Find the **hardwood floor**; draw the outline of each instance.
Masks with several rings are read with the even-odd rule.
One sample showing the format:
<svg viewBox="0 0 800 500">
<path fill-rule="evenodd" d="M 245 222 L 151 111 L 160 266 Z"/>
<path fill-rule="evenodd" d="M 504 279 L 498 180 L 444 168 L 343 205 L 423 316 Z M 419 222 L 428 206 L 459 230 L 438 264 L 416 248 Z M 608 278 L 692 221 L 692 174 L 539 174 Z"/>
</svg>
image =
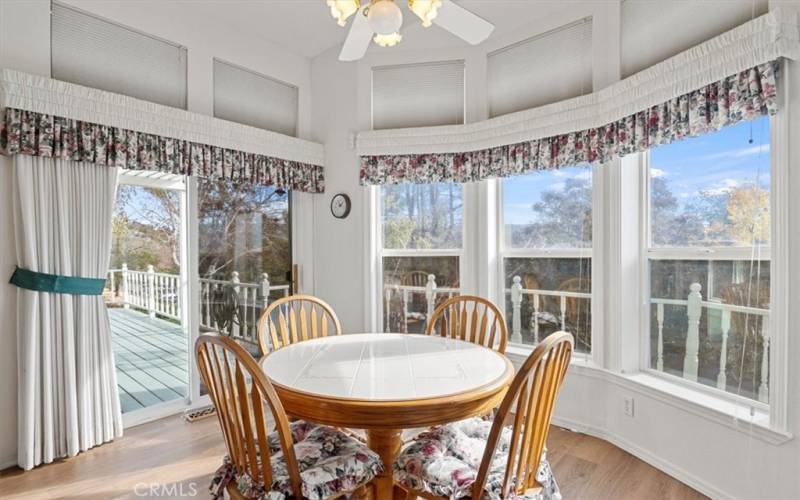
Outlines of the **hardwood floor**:
<svg viewBox="0 0 800 500">
<path fill-rule="evenodd" d="M 125 437 L 115 442 L 94 449 L 77 457 L 41 467 L 25 473 L 15 468 L 0 472 L 0 496 L 6 499 L 108 499 L 206 497 L 209 480 L 225 451 L 216 418 L 209 418 L 189 424 L 176 416 L 127 430 Z M 565 500 L 584 499 L 700 499 L 705 497 L 685 485 L 605 441 L 554 427 L 550 434 L 548 455 Z"/>
</svg>

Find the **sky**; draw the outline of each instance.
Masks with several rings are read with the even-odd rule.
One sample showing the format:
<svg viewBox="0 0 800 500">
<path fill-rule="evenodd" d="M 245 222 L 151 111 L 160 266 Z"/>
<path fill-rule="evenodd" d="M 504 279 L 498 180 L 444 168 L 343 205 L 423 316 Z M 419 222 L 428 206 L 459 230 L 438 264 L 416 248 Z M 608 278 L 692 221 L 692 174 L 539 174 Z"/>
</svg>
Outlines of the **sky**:
<svg viewBox="0 0 800 500">
<path fill-rule="evenodd" d="M 651 175 L 665 178 L 670 189 L 682 205 L 703 191 L 718 194 L 738 185 L 757 182 L 762 188 L 769 189 L 770 155 L 769 142 L 770 130 L 769 118 L 762 117 L 755 120 L 742 122 L 713 133 L 687 139 L 651 149 Z M 563 188 L 565 179 L 571 177 L 591 178 L 591 170 L 587 167 L 571 167 L 558 170 L 532 173 L 503 180 L 504 224 L 522 224 L 534 222 L 537 216 L 530 207 L 540 199 L 543 191 Z M 753 142 L 749 143 L 751 134 Z"/>
</svg>

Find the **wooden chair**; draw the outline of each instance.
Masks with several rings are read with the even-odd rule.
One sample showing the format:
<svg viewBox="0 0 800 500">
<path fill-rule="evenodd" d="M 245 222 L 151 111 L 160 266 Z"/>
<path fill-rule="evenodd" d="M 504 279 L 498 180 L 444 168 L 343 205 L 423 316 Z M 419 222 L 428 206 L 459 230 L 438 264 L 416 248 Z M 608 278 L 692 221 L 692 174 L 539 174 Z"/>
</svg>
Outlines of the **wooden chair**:
<svg viewBox="0 0 800 500">
<path fill-rule="evenodd" d="M 505 352 L 507 341 L 507 326 L 502 313 L 493 303 L 481 297 L 462 295 L 449 298 L 436 308 L 428 322 L 426 331 L 427 335 L 435 335 L 438 322 L 438 335 L 469 341 L 497 351 L 501 353 Z"/>
<path fill-rule="evenodd" d="M 407 498 L 418 496 L 431 499 L 468 497 L 479 499 L 489 488 L 495 498 L 526 498 L 545 490 L 544 498 L 556 497 L 557 488 L 548 464 L 543 456 L 555 402 L 569 365 L 574 342 L 572 335 L 566 332 L 556 332 L 540 342 L 518 371 L 492 422 L 488 422 L 475 418 L 434 429 L 417 437 L 400 455 L 394 466 L 395 481 L 408 492 Z M 423 452 L 433 444 L 435 449 L 448 450 L 475 439 L 486 440 L 480 464 L 463 462 L 464 471 L 453 473 L 454 462 L 473 453 L 454 451 L 444 464 L 442 457 Z M 477 470 L 476 480 L 467 491 L 459 491 L 458 477 L 466 477 Z M 458 433 L 464 433 L 466 429 L 474 429 L 474 435 L 468 435 L 470 439 L 458 440 Z M 496 467 L 497 463 L 505 463 L 504 469 Z M 542 479 L 545 484 L 540 484 L 537 475 Z M 507 454 L 505 458 L 498 453 Z"/>
<path fill-rule="evenodd" d="M 321 299 L 308 295 L 291 295 L 277 300 L 268 306 L 259 319 L 257 327 L 259 346 L 263 355 L 287 345 L 302 341 L 320 337 L 324 337 L 330 334 L 341 335 L 342 331 L 340 321 L 331 307 Z M 272 317 L 277 313 L 277 318 Z"/>
<path fill-rule="evenodd" d="M 363 462 L 364 455 L 373 464 L 364 468 L 363 481 L 354 489 L 339 492 L 327 498 L 336 498 L 353 493 L 359 498 L 368 498 L 368 487 L 374 476 L 375 470 L 380 469 L 380 458 L 360 443 L 332 428 L 317 426 L 301 421 L 290 424 L 280 401 L 271 384 L 251 355 L 231 338 L 212 334 L 200 335 L 195 344 L 195 352 L 200 373 L 216 410 L 229 456 L 212 481 L 212 487 L 220 487 L 214 496 L 221 497 L 225 489 L 232 499 L 249 497 L 238 489 L 237 484 L 242 475 L 246 474 L 254 488 L 261 488 L 268 493 L 277 482 L 283 493 L 294 498 L 304 498 L 304 488 L 319 488 L 319 485 L 304 484 L 302 474 L 308 469 L 312 478 L 318 475 L 312 470 L 319 465 L 306 460 L 299 463 L 295 454 L 294 441 L 299 441 L 308 446 L 319 440 L 320 448 L 327 441 L 336 443 L 336 449 L 329 452 L 329 456 L 320 456 L 320 462 L 338 459 L 340 453 L 347 460 Z M 268 431 L 268 417 L 276 422 L 276 431 L 270 435 Z M 285 467 L 277 466 L 278 461 L 284 461 Z"/>
</svg>

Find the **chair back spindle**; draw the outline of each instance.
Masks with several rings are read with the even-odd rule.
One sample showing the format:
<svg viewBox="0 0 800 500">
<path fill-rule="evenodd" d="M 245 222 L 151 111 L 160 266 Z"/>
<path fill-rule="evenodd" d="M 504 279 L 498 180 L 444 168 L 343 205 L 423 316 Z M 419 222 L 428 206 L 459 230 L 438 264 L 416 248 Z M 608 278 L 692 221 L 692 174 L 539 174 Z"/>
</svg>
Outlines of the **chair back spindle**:
<svg viewBox="0 0 800 500">
<path fill-rule="evenodd" d="M 292 295 L 275 301 L 263 312 L 258 322 L 258 340 L 262 355 L 294 343 L 330 335 L 341 335 L 342 331 L 340 322 L 333 310 L 327 303 L 318 298 L 308 295 Z"/>
<path fill-rule="evenodd" d="M 476 296 L 461 295 L 450 298 L 443 302 L 432 314 L 427 326 L 427 335 L 434 335 L 438 332 L 440 336 L 463 340 L 481 345 L 501 353 L 505 352 L 507 341 L 507 326 L 502 313 L 492 302 Z"/>
<path fill-rule="evenodd" d="M 275 422 L 290 478 L 292 490 L 296 498 L 301 498 L 301 478 L 293 446 L 289 422 L 279 399 L 272 386 L 250 354 L 230 338 L 209 334 L 199 336 L 195 344 L 195 352 L 199 371 L 212 401 L 215 406 L 230 460 L 237 474 L 247 473 L 256 484 L 264 485 L 268 492 L 273 482 L 268 438 L 270 430 L 267 419 L 270 415 Z"/>
<path fill-rule="evenodd" d="M 534 492 L 541 487 L 536 480 L 536 475 L 545 446 L 555 402 L 570 362 L 574 341 L 572 335 L 566 332 L 555 332 L 539 343 L 520 369 L 514 379 L 496 414 L 475 484 L 473 498 L 480 498 L 505 424 L 509 417 L 513 417 L 511 440 L 502 488 L 502 499 L 511 496 L 511 491 L 518 495 Z"/>
</svg>

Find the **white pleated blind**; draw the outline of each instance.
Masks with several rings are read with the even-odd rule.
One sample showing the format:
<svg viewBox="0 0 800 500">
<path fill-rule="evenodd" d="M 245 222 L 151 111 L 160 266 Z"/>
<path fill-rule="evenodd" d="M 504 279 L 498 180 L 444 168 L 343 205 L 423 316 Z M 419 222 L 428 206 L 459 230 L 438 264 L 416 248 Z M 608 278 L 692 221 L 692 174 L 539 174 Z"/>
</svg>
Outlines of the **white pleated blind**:
<svg viewBox="0 0 800 500">
<path fill-rule="evenodd" d="M 487 63 L 489 112 L 491 117 L 532 108 L 592 92 L 592 19 L 585 19 L 501 49 L 489 54 Z"/>
<path fill-rule="evenodd" d="M 706 0 L 702 1 L 664 0 L 656 2 L 649 0 L 624 0 L 621 9 L 621 68 L 623 77 L 627 77 L 725 32 L 767 12 L 768 8 L 768 0 Z"/>
<path fill-rule="evenodd" d="M 214 60 L 214 115 L 219 118 L 296 137 L 298 117 L 298 88 L 294 86 L 220 60 Z"/>
<path fill-rule="evenodd" d="M 51 52 L 52 78 L 129 96 L 186 110 L 187 64 L 187 52 L 184 47 L 140 32 L 59 3 L 52 3 Z"/>
<path fill-rule="evenodd" d="M 373 129 L 383 129 L 460 124 L 464 123 L 464 61 L 448 61 L 443 62 L 378 67 L 372 68 L 372 119 Z"/>
</svg>

